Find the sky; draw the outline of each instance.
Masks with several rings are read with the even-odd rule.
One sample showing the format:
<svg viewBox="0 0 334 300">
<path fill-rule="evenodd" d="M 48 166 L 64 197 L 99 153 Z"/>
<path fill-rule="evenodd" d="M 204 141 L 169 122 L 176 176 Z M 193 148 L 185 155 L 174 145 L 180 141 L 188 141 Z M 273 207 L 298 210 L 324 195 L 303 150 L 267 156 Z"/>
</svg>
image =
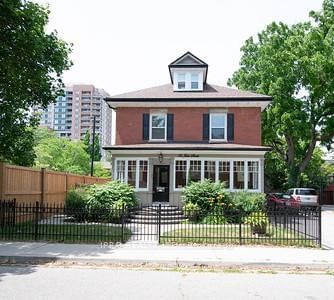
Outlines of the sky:
<svg viewBox="0 0 334 300">
<path fill-rule="evenodd" d="M 80 83 L 91 84 L 104 89 L 111 95 L 117 94 L 169 83 L 168 64 L 186 52 L 189 51 L 209 64 L 208 83 L 226 86 L 228 78 L 237 70 L 241 54 L 240 49 L 248 37 L 254 36 L 272 22 L 284 22 L 290 24 L 308 20 L 308 11 L 321 9 L 322 1 L 318 0 L 173 0 L 158 0 L 34 0 L 41 4 L 48 4 L 51 12 L 47 31 L 57 30 L 59 37 L 68 42 L 74 43 L 71 58 L 74 64 L 70 70 L 64 72 L 64 82 L 68 84 Z"/>
</svg>

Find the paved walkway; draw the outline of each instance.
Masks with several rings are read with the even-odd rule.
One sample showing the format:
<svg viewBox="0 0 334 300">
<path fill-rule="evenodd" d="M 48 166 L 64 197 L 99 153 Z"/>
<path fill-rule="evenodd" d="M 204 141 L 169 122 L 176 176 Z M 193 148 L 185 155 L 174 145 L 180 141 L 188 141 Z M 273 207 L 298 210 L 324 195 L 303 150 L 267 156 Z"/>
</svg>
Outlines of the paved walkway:
<svg viewBox="0 0 334 300">
<path fill-rule="evenodd" d="M 334 250 L 334 205 L 330 205 L 326 206 L 322 206 L 322 243 L 323 247 L 329 248 Z"/>
<path fill-rule="evenodd" d="M 251 267 L 258 266 L 301 267 L 315 269 L 325 269 L 334 270 L 334 250 L 330 250 L 299 248 L 259 247 L 260 246 L 249 247 L 243 246 L 233 247 L 173 246 L 158 245 L 152 242 L 131 242 L 127 244 L 118 245 L 100 244 L 93 245 L 71 244 L 33 243 L 11 242 L 0 242 L 0 263 L 15 262 L 22 263 L 53 262 L 51 261 L 93 264 L 142 265 L 183 266 L 201 265 L 216 266 L 247 266 Z"/>
</svg>

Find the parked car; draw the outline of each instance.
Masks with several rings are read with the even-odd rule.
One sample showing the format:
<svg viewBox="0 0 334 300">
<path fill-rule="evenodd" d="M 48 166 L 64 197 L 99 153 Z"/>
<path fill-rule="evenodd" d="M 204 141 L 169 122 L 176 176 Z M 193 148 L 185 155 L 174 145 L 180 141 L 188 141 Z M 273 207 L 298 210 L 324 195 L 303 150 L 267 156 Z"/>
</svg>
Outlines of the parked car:
<svg viewBox="0 0 334 300">
<path fill-rule="evenodd" d="M 300 204 L 305 206 L 310 205 L 308 206 L 318 205 L 318 196 L 314 188 L 292 188 L 288 190 L 288 192 L 295 200 L 300 202 Z"/>
<path fill-rule="evenodd" d="M 270 207 L 274 206 L 279 207 L 284 207 L 299 208 L 300 206 L 300 202 L 293 198 L 290 194 L 286 193 L 271 193 L 267 195 L 267 205 Z"/>
</svg>

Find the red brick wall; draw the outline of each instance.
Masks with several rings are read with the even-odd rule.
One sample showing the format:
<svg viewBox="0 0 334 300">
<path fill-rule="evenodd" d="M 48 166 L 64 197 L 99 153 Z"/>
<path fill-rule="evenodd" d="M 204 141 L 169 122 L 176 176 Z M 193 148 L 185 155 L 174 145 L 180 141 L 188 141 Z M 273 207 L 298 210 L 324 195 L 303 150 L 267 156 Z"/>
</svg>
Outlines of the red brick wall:
<svg viewBox="0 0 334 300">
<path fill-rule="evenodd" d="M 260 108 L 243 108 L 235 107 L 228 109 L 228 112 L 234 113 L 235 130 L 234 135 L 235 138 L 234 143 L 238 144 L 257 145 L 261 145 L 261 112 Z M 168 108 L 168 113 L 174 113 L 174 141 L 202 141 L 202 115 L 209 112 L 209 108 Z M 116 127 L 116 144 L 119 145 L 134 144 L 143 143 L 142 136 L 142 115 L 145 113 L 150 113 L 150 108 L 117 108 Z"/>
</svg>

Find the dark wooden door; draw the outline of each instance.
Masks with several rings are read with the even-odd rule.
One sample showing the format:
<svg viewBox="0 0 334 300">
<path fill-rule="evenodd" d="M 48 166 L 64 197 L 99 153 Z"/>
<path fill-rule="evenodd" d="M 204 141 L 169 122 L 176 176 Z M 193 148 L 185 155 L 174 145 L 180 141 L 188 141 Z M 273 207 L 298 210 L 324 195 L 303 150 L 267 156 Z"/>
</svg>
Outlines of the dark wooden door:
<svg viewBox="0 0 334 300">
<path fill-rule="evenodd" d="M 156 202 L 168 202 L 169 200 L 169 175 L 170 170 L 169 166 L 163 165 L 155 165 L 153 168 L 153 201 Z"/>
</svg>

